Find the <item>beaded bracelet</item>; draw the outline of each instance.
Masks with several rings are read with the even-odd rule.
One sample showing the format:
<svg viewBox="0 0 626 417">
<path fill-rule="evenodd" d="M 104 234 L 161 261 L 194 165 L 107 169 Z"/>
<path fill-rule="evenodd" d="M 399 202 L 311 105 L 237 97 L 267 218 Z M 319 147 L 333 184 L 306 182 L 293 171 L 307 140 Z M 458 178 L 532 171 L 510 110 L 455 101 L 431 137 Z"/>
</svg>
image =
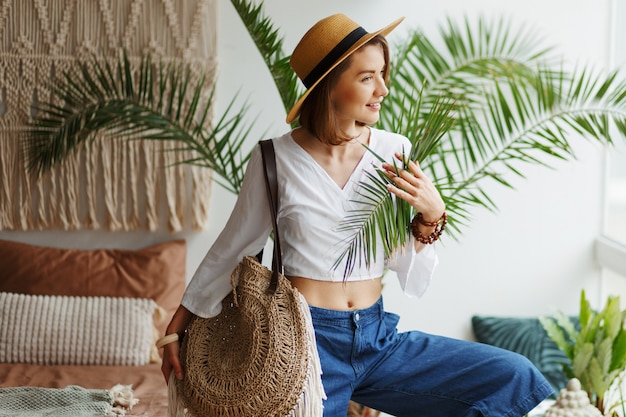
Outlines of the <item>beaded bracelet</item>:
<svg viewBox="0 0 626 417">
<path fill-rule="evenodd" d="M 438 240 L 442 234 L 445 229 L 447 222 L 447 213 L 444 211 L 441 217 L 437 220 L 432 222 L 428 222 L 424 220 L 421 211 L 412 219 L 411 226 L 411 231 L 415 239 L 420 242 L 424 244 L 431 244 Z M 435 228 L 433 232 L 427 236 L 423 235 L 419 229 L 419 224 L 429 227 L 433 227 Z"/>
<path fill-rule="evenodd" d="M 180 339 L 180 337 L 178 333 L 173 333 L 165 336 L 157 340 L 156 345 L 156 347 L 160 349 L 169 344 L 174 342 L 178 342 Z"/>
</svg>

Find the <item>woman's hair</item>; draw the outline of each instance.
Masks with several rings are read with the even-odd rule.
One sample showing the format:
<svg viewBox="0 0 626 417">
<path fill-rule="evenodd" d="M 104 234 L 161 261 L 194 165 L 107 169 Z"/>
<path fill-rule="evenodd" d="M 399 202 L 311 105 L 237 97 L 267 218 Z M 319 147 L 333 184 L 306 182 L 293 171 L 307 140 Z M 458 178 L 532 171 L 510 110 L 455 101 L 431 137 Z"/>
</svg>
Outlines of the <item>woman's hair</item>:
<svg viewBox="0 0 626 417">
<path fill-rule="evenodd" d="M 339 128 L 337 121 L 333 103 L 331 99 L 331 93 L 333 89 L 337 84 L 340 77 L 349 67 L 352 60 L 350 56 L 331 71 L 315 88 L 305 100 L 302 105 L 299 118 L 300 125 L 305 128 L 322 142 L 333 145 L 339 144 L 351 139 L 348 135 Z M 382 47 L 385 63 L 385 68 L 383 76 L 386 83 L 388 79 L 390 55 L 388 44 L 384 36 L 377 35 L 360 48 L 369 45 L 376 45 Z"/>
</svg>

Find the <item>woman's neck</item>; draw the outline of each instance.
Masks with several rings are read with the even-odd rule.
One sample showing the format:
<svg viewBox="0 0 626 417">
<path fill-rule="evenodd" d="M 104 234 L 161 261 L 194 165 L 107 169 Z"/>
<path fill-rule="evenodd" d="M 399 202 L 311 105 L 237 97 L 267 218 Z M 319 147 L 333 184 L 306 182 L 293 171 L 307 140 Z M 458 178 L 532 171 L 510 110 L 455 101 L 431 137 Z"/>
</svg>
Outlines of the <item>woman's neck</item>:
<svg viewBox="0 0 626 417">
<path fill-rule="evenodd" d="M 294 139 L 303 147 L 313 153 L 318 153 L 339 156 L 352 152 L 352 151 L 356 144 L 360 148 L 364 145 L 369 144 L 370 129 L 366 126 L 360 126 L 358 130 L 354 130 L 352 135 L 336 144 L 327 143 L 315 136 L 309 131 L 303 128 L 297 129 L 294 133 Z"/>
</svg>

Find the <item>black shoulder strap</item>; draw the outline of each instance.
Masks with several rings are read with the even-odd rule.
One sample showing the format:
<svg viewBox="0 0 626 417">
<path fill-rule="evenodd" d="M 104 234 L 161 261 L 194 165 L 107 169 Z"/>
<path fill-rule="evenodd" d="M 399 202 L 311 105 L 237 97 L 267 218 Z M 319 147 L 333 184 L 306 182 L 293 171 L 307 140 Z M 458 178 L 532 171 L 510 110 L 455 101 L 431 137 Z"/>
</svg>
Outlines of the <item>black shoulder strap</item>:
<svg viewBox="0 0 626 417">
<path fill-rule="evenodd" d="M 272 263 L 272 278 L 269 286 L 267 290 L 268 293 L 274 294 L 277 288 L 278 282 L 278 274 L 283 272 L 282 254 L 280 246 L 280 241 L 277 224 L 278 202 L 278 185 L 274 147 L 271 139 L 259 141 L 261 149 L 265 178 L 268 200 L 272 217 L 272 222 L 274 241 L 274 247 Z"/>
</svg>

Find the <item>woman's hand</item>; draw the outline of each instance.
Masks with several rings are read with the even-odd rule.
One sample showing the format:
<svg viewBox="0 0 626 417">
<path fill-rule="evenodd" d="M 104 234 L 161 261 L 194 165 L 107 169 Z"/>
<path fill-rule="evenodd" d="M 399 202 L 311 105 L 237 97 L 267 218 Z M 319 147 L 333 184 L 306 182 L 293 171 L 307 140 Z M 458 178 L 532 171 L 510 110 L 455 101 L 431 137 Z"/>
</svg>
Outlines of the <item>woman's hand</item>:
<svg viewBox="0 0 626 417">
<path fill-rule="evenodd" d="M 175 376 L 178 380 L 183 380 L 183 372 L 179 357 L 180 347 L 180 341 L 174 342 L 167 345 L 164 348 L 162 363 L 161 369 L 167 385 L 172 371 L 174 372 Z"/>
<path fill-rule="evenodd" d="M 182 367 L 179 356 L 181 339 L 180 335 L 183 335 L 185 330 L 194 316 L 194 314 L 187 310 L 184 306 L 180 305 L 174 315 L 167 329 L 166 334 L 178 334 L 179 336 L 178 341 L 167 344 L 164 347 L 161 369 L 166 382 L 168 384 L 171 373 L 174 372 L 175 376 L 178 380 L 182 380 L 184 376 Z"/>
<path fill-rule="evenodd" d="M 391 193 L 408 202 L 417 212 L 421 212 L 424 220 L 427 222 L 434 222 L 441 218 L 445 210 L 445 204 L 439 192 L 430 179 L 424 173 L 417 162 L 413 161 L 409 161 L 407 170 L 400 168 L 396 169 L 396 166 L 403 166 L 401 153 L 396 153 L 395 156 L 400 163 L 395 166 L 391 163 L 383 163 L 382 167 L 394 184 L 389 184 L 388 189 Z"/>
</svg>

